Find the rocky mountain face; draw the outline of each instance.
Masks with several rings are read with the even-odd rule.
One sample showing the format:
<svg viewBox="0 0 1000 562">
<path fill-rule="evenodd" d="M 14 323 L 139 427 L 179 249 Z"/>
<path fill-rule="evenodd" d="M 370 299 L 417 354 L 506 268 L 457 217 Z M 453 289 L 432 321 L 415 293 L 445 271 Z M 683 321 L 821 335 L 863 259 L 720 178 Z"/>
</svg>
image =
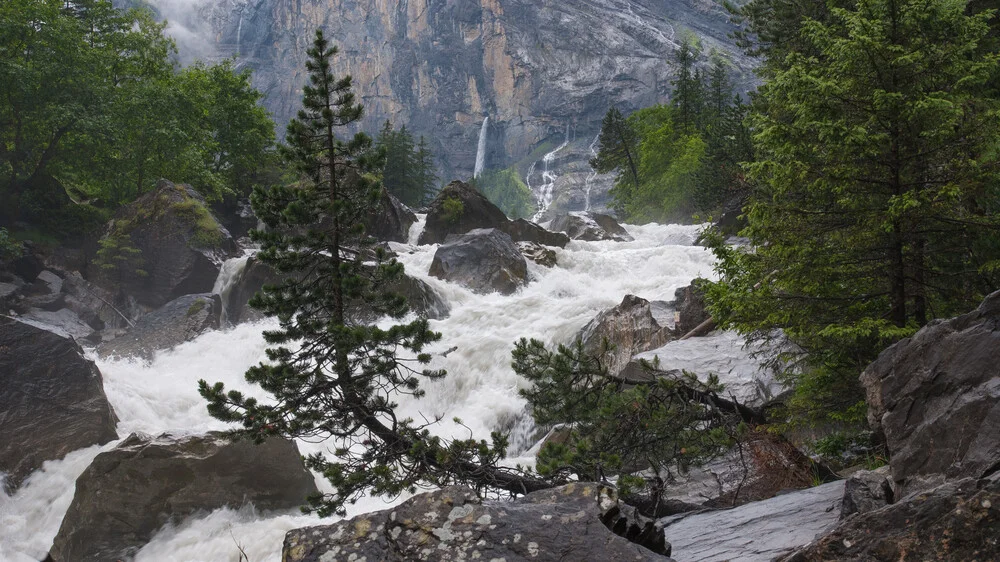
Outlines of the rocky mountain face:
<svg viewBox="0 0 1000 562">
<path fill-rule="evenodd" d="M 337 73 L 350 73 L 367 112 L 362 128 L 373 132 L 387 119 L 427 138 L 439 160 L 443 180 L 472 176 L 481 130 L 486 129 L 483 159 L 486 168 L 515 167 L 536 192 L 548 182 L 555 183 L 552 199 L 557 210 L 586 210 L 588 188 L 593 208 L 602 205 L 611 181 L 595 181 L 586 162 L 603 114 L 613 105 L 626 112 L 669 99 L 673 54 L 682 37 L 693 37 L 706 53 L 717 49 L 748 75 L 750 63 L 727 38 L 733 26 L 718 0 L 392 0 L 147 0 L 171 23 L 167 30 L 178 40 L 182 59 L 236 56 L 239 65 L 253 69 L 255 81 L 280 127 L 296 113 L 306 78 L 304 62 L 316 28 L 322 28 L 341 50 L 335 61 Z"/>
</svg>

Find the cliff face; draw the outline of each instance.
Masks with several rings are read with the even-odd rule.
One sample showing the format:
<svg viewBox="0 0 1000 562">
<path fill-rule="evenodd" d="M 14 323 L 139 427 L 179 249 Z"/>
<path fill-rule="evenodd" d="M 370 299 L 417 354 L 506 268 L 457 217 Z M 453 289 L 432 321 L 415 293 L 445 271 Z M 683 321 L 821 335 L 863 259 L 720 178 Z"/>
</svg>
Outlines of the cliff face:
<svg viewBox="0 0 1000 562">
<path fill-rule="evenodd" d="M 179 30 L 187 18 L 187 35 L 209 36 L 216 56 L 238 55 L 239 64 L 255 69 L 255 84 L 267 95 L 267 104 L 280 126 L 295 114 L 305 80 L 304 61 L 316 28 L 323 28 L 340 50 L 335 62 L 337 72 L 351 74 L 367 112 L 364 128 L 372 132 L 387 118 L 427 137 L 439 159 L 445 179 L 472 175 L 481 125 L 489 117 L 485 163 L 488 168 L 518 165 L 523 176 L 533 161 L 538 160 L 569 137 L 578 154 L 589 155 L 588 148 L 606 110 L 613 104 L 627 112 L 668 98 L 672 73 L 672 55 L 681 36 L 695 35 L 706 53 L 714 48 L 728 54 L 738 69 L 750 66 L 726 36 L 731 29 L 726 12 L 712 0 L 151 0 Z M 184 57 L 184 33 L 176 33 Z M 539 148 L 548 140 L 550 149 Z"/>
</svg>

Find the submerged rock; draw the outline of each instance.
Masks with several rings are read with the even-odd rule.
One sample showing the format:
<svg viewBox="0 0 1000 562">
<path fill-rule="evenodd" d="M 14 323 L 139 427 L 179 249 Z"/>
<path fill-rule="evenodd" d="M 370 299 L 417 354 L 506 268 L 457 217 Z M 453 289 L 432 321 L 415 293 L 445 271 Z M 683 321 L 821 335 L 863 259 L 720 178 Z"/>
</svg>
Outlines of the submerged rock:
<svg viewBox="0 0 1000 562">
<path fill-rule="evenodd" d="M 120 357 L 137 357 L 150 360 L 155 352 L 170 349 L 182 343 L 192 340 L 206 331 L 219 329 L 221 321 L 222 301 L 219 295 L 205 293 L 179 297 L 159 309 L 140 318 L 135 325 L 120 336 L 99 346 L 98 353 L 103 357 L 115 356 Z"/>
<path fill-rule="evenodd" d="M 512 294 L 527 282 L 527 266 L 524 258 L 518 248 L 507 234 L 495 229 L 477 229 L 463 235 L 452 238 L 437 249 L 429 270 L 429 275 L 462 285 L 477 293 L 484 293 L 498 292 L 502 294 Z"/>
<path fill-rule="evenodd" d="M 610 240 L 625 242 L 634 240 L 626 230 L 611 216 L 599 213 L 589 212 L 574 212 L 555 217 L 548 226 L 553 230 L 566 233 L 573 240 L 593 241 Z"/>
<path fill-rule="evenodd" d="M 912 337 L 901 341 L 884 351 L 861 375 L 869 406 L 868 419 L 873 429 L 882 432 L 891 457 L 891 467 L 898 497 L 948 480 L 966 477 L 979 478 L 1000 467 L 1000 332 L 1000 291 L 991 295 L 974 311 L 952 319 L 927 325 Z"/>
<path fill-rule="evenodd" d="M 25 478 L 47 460 L 60 459 L 71 451 L 117 439 L 116 426 L 117 418 L 105 395 L 101 374 L 94 363 L 85 359 L 81 348 L 72 340 L 7 317 L 0 316 L 0 418 L 4 435 L 0 442 L 0 472 L 6 472 L 5 486 L 8 491 L 16 489 Z"/>
<path fill-rule="evenodd" d="M 376 560 L 390 562 L 409 562 L 417 560 L 504 560 L 511 562 L 534 560 L 669 561 L 668 557 L 634 543 L 610 530 L 607 525 L 624 527 L 622 533 L 628 533 L 629 522 L 613 501 L 609 502 L 598 484 L 576 483 L 562 487 L 532 493 L 510 503 L 482 503 L 470 488 L 452 487 L 419 495 L 392 509 L 363 515 L 331 525 L 296 529 L 285 535 L 283 562 L 313 562 L 341 560 Z M 649 531 L 660 552 L 669 553 L 669 546 L 663 542 L 662 533 L 650 525 Z"/>
<path fill-rule="evenodd" d="M 258 510 L 289 510 L 304 504 L 307 496 L 317 491 L 312 474 L 305 468 L 295 443 L 282 439 L 272 439 L 259 446 L 247 441 L 231 442 L 218 435 L 176 437 L 166 434 L 156 437 L 133 433 L 113 450 L 99 454 L 76 482 L 75 494 L 50 551 L 49 560 L 56 562 L 100 562 L 129 559 L 166 523 L 178 521 L 197 512 L 227 507 L 236 508 L 251 502 Z"/>
<path fill-rule="evenodd" d="M 843 494 L 843 482 L 836 482 L 782 495 L 767 500 L 746 504 L 732 509 L 676 515 L 660 520 L 667 540 L 673 546 L 672 555 L 682 562 L 718 562 L 730 560 L 744 562 L 767 562 L 811 542 L 820 534 L 830 529 L 837 523 L 841 498 Z M 812 558 L 811 560 L 828 560 L 828 558 Z"/>
</svg>

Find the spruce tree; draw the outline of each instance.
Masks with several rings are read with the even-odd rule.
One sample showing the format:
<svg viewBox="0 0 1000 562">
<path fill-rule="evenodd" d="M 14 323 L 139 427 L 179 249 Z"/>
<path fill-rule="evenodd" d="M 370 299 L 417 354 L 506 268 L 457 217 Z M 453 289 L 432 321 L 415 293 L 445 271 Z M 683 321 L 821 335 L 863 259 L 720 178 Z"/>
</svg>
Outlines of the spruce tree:
<svg viewBox="0 0 1000 562">
<path fill-rule="evenodd" d="M 344 512 L 344 506 L 365 495 L 397 494 L 423 484 L 440 485 L 462 483 L 485 489 L 524 493 L 550 486 L 497 465 L 504 455 L 506 439 L 495 433 L 490 441 L 446 440 L 431 435 L 427 426 L 396 416 L 394 400 L 401 395 L 421 396 L 420 381 L 444 377 L 444 372 L 422 368 L 431 360 L 424 347 L 441 337 L 429 329 L 426 318 L 385 328 L 365 323 L 371 310 L 397 320 L 406 314 L 405 300 L 385 288 L 403 273 L 402 266 L 362 230 L 365 216 L 378 204 L 380 154 L 368 136 L 360 133 L 345 141 L 336 136 L 340 129 L 359 121 L 363 111 L 351 90 L 351 77 L 334 77 L 330 61 L 337 51 L 318 30 L 306 64 L 310 82 L 303 90 L 303 110 L 289 123 L 284 158 L 300 175 L 297 184 L 256 190 L 252 199 L 255 212 L 269 229 L 251 234 L 262 246 L 258 258 L 289 278 L 257 295 L 250 304 L 279 320 L 279 328 L 265 332 L 268 360 L 246 371 L 246 380 L 268 391 L 273 399 L 260 402 L 222 384 L 199 381 L 211 415 L 240 425 L 231 435 L 261 441 L 271 436 L 328 440 L 331 456 L 316 453 L 307 458 L 307 466 L 323 474 L 336 490 L 331 494 L 310 498 L 311 507 L 321 515 Z"/>
</svg>

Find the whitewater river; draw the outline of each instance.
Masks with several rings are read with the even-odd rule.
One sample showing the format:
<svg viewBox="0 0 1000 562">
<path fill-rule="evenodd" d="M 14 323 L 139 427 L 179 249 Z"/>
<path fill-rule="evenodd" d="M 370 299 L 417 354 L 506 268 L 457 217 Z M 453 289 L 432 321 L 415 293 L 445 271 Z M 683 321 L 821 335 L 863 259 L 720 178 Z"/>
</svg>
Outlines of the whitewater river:
<svg viewBox="0 0 1000 562">
<path fill-rule="evenodd" d="M 421 400 L 400 399 L 402 413 L 413 418 L 445 416 L 435 432 L 444 435 L 488 437 L 490 429 L 509 427 L 515 431 L 511 462 L 530 462 L 530 456 L 519 457 L 530 444 L 530 421 L 524 415 L 524 402 L 516 393 L 523 384 L 510 368 L 512 344 L 520 337 L 534 337 L 549 343 L 568 343 L 599 311 L 619 304 L 626 293 L 652 300 L 672 300 L 674 291 L 699 276 L 713 276 L 711 253 L 692 244 L 700 227 L 672 225 L 626 226 L 635 242 L 572 242 L 564 249 L 556 249 L 559 264 L 551 270 L 528 261 L 531 283 L 514 296 L 480 295 L 426 275 L 437 246 L 395 245 L 408 274 L 425 280 L 445 297 L 451 308 L 450 317 L 430 324 L 444 336 L 430 351 L 436 355 L 432 368 L 447 368 L 449 377 L 425 385 L 428 394 Z M 119 417 L 118 434 L 123 438 L 135 431 L 150 433 L 199 433 L 226 427 L 209 416 L 195 386 L 200 377 L 249 390 L 242 377 L 245 370 L 265 357 L 261 330 L 272 325 L 266 322 L 206 334 L 171 351 L 158 354 L 151 363 L 98 360 L 108 397 Z M 220 510 L 163 530 L 137 556 L 136 561 L 238 561 L 240 545 L 253 562 L 279 562 L 283 535 L 290 529 L 320 523 L 320 519 L 293 512 L 285 514 L 259 514 L 248 508 L 240 511 Z M 72 497 L 76 479 L 100 451 L 112 448 L 113 444 L 76 451 L 60 461 L 48 462 L 11 498 L 0 493 L 0 560 L 12 562 L 36 561 L 45 557 Z M 350 509 L 349 515 L 381 509 L 403 500 L 369 498 Z M 298 443 L 302 454 L 324 449 L 322 444 Z M 460 417 L 463 426 L 450 421 Z"/>
</svg>

